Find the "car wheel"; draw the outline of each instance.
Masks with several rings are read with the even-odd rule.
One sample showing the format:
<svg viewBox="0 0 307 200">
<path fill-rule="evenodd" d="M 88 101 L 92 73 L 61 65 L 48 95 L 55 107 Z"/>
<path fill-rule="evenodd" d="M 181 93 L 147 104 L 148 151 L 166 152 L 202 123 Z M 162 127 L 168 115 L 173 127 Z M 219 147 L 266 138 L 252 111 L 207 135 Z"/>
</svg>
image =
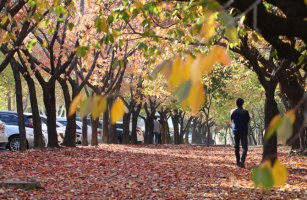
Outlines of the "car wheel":
<svg viewBox="0 0 307 200">
<path fill-rule="evenodd" d="M 9 150 L 14 151 L 19 151 L 20 147 L 20 138 L 18 136 L 14 136 L 10 138 L 8 144 L 8 146 Z"/>
</svg>

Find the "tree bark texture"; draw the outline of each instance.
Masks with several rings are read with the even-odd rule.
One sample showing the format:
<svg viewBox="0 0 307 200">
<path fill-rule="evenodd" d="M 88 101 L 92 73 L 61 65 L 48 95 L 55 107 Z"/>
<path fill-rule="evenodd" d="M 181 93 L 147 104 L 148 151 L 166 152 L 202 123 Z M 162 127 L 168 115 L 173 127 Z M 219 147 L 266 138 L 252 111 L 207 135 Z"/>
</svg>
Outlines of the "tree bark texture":
<svg viewBox="0 0 307 200">
<path fill-rule="evenodd" d="M 16 101 L 18 118 L 19 133 L 20 143 L 20 151 L 25 151 L 27 148 L 26 134 L 24 117 L 23 113 L 24 113 L 23 109 L 22 100 L 22 85 L 18 68 L 13 64 L 15 63 L 11 63 L 12 71 L 13 69 L 13 74 L 15 82 Z"/>
<path fill-rule="evenodd" d="M 56 126 L 56 107 L 55 88 L 55 84 L 47 84 L 42 87 L 43 89 L 43 98 L 46 111 L 47 120 L 48 140 L 48 147 L 59 147 L 57 135 Z"/>
</svg>

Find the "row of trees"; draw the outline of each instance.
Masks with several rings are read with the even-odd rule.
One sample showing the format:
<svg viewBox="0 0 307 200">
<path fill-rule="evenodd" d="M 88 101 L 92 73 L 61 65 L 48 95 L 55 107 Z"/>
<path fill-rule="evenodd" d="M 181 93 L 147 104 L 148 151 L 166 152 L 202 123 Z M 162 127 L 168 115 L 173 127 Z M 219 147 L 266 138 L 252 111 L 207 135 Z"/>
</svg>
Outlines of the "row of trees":
<svg viewBox="0 0 307 200">
<path fill-rule="evenodd" d="M 163 129 L 163 133 L 167 133 L 167 119 L 171 116 L 174 126 L 174 143 L 179 144 L 188 139 L 183 137 L 190 128 L 195 136 L 200 133 L 206 133 L 205 140 L 208 146 L 213 135 L 211 127 L 221 126 L 220 121 L 224 121 L 222 128 L 227 130 L 226 115 L 221 114 L 218 108 L 223 108 L 224 100 L 231 99 L 240 92 L 228 85 L 230 74 L 225 68 L 219 67 L 212 71 L 212 67 L 216 61 L 226 65 L 230 61 L 220 48 L 211 48 L 213 44 L 229 48 L 233 60 L 231 65 L 244 65 L 251 69 L 256 75 L 261 85 L 265 100 L 264 115 L 264 124 L 261 123 L 262 112 L 255 111 L 262 107 L 251 102 L 253 125 L 261 139 L 262 130 L 268 128 L 270 122 L 279 111 L 276 101 L 276 87 L 280 85 L 280 97 L 287 110 L 295 108 L 296 118 L 293 135 L 287 142 L 294 148 L 306 149 L 306 134 L 304 123 L 304 106 L 303 99 L 306 74 L 306 44 L 305 23 L 306 7 L 303 0 L 293 1 L 245 1 L 241 0 L 229 1 L 150 1 L 146 2 L 132 1 L 65 1 L 32 0 L 28 1 L 0 2 L 1 24 L 1 50 L 3 57 L 0 66 L 0 73 L 10 65 L 12 69 L 15 85 L 17 110 L 19 114 L 19 119 L 23 119 L 22 91 L 21 76 L 25 79 L 28 86 L 34 125 L 35 147 L 43 147 L 37 95 L 37 85 L 42 91 L 47 119 L 48 147 L 58 147 L 56 128 L 56 83 L 62 88 L 66 110 L 70 108 L 73 100 L 83 90 L 87 96 L 100 95 L 107 96 L 107 108 L 103 114 L 103 123 L 104 141 L 116 143 L 116 135 L 115 126 L 110 124 L 110 112 L 116 97 L 121 97 L 127 109 L 123 119 L 125 125 L 124 132 L 124 143 L 129 139 L 129 121 L 132 120 L 132 141 L 136 143 L 136 133 L 137 119 L 141 114 L 146 122 L 145 143 L 152 143 L 153 118 L 159 111 Z M 64 142 L 65 146 L 75 146 L 76 130 L 75 126 L 76 114 L 67 115 L 68 122 Z M 263 159 L 275 159 L 277 155 L 277 137 L 274 133 L 264 145 Z M 25 132 L 23 120 L 20 120 L 21 149 L 25 148 Z M 80 112 L 86 122 L 85 116 L 90 110 L 89 106 L 83 106 Z M 85 105 L 100 104 L 95 98 L 89 98 Z M 93 131 L 91 144 L 97 144 L 97 133 Z M 162 134 L 162 141 L 167 142 L 167 134 Z M 93 127 L 98 126 L 94 119 Z M 212 111 L 213 104 L 218 106 Z M 253 90 L 261 88 L 248 88 Z"/>
</svg>

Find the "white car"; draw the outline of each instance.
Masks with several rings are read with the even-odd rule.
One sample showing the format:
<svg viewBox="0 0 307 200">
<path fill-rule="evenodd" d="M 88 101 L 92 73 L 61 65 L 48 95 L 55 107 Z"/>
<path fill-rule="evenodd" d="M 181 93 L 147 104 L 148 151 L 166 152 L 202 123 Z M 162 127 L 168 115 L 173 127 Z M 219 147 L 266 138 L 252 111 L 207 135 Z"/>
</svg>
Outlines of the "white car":
<svg viewBox="0 0 307 200">
<path fill-rule="evenodd" d="M 20 147 L 20 142 L 19 127 L 14 125 L 5 125 L 4 131 L 7 142 L 5 143 L 5 147 L 13 151 L 18 151 Z M 26 132 L 27 148 L 35 147 L 34 146 L 34 130 L 35 129 L 26 127 Z M 48 136 L 47 138 L 47 133 L 43 131 L 42 134 L 43 134 L 43 138 L 45 142 L 45 146 L 47 144 Z"/>
<path fill-rule="evenodd" d="M 63 143 L 66 127 L 60 123 L 56 121 L 56 127 L 58 139 L 58 141 L 60 144 Z M 43 115 L 40 115 L 42 126 L 42 131 L 47 133 L 48 132 L 47 125 L 47 117 Z M 24 113 L 24 114 L 29 120 L 33 120 L 32 117 L 32 113 Z"/>
<path fill-rule="evenodd" d="M 77 144 L 81 144 L 82 140 L 82 122 L 78 121 L 76 121 L 76 142 Z M 87 137 L 89 145 L 91 143 L 92 131 L 92 130 L 91 126 L 87 125 Z M 57 121 L 63 125 L 66 126 L 67 124 L 67 119 L 65 118 L 57 118 Z M 102 137 L 100 138 L 98 133 L 98 141 L 102 140 Z"/>
<path fill-rule="evenodd" d="M 8 139 L 5 134 L 5 123 L 0 120 L 0 147 L 5 147 L 8 141 Z"/>
<path fill-rule="evenodd" d="M 82 122 L 78 120 L 76 120 L 76 132 L 77 136 L 76 141 L 77 144 L 81 144 L 82 140 Z M 92 138 L 92 127 L 88 125 L 87 126 L 87 138 L 88 144 L 91 144 Z M 98 143 L 101 143 L 102 141 L 102 129 L 97 128 L 97 135 Z M 65 127 L 67 124 L 67 119 L 65 118 L 57 118 L 57 121 L 64 125 Z"/>
</svg>

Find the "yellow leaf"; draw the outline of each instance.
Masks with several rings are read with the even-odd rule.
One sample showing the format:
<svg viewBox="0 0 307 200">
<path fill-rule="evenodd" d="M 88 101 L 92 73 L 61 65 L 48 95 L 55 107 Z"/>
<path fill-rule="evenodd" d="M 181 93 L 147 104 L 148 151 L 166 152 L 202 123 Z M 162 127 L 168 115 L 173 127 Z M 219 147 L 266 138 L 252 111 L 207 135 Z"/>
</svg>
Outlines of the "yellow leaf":
<svg viewBox="0 0 307 200">
<path fill-rule="evenodd" d="M 277 115 L 275 116 L 274 116 L 269 125 L 266 131 L 265 132 L 265 138 L 266 140 L 270 138 L 280 125 L 281 121 L 282 123 L 282 119 L 281 115 Z"/>
<path fill-rule="evenodd" d="M 43 47 L 46 47 L 44 48 L 48 47 L 48 45 L 47 41 L 44 41 L 43 43 Z"/>
<path fill-rule="evenodd" d="M 271 170 L 274 180 L 274 186 L 281 186 L 285 185 L 286 182 L 288 178 L 288 171 L 286 167 L 280 162 L 277 159 L 274 164 L 274 165 Z"/>
<path fill-rule="evenodd" d="M 80 104 L 80 103 L 84 96 L 84 93 L 79 93 L 73 100 L 71 103 L 69 110 L 69 114 L 68 115 L 70 116 L 74 114 L 76 112 L 77 108 Z"/>
<path fill-rule="evenodd" d="M 82 118 L 87 116 L 91 111 L 93 106 L 93 97 L 88 97 L 88 98 L 81 102 L 80 105 L 79 111 L 80 115 Z"/>
<path fill-rule="evenodd" d="M 115 124 L 118 120 L 122 119 L 123 116 L 125 111 L 125 106 L 123 102 L 120 98 L 117 98 L 114 102 L 111 109 L 111 120 L 112 124 Z"/>
<path fill-rule="evenodd" d="M 230 59 L 227 53 L 226 52 L 225 48 L 224 48 L 220 46 L 216 46 L 211 50 L 210 55 L 213 56 L 216 62 L 221 63 L 224 65 L 229 65 L 230 63 Z"/>
<path fill-rule="evenodd" d="M 293 124 L 296 118 L 296 110 L 294 109 L 292 109 L 288 111 L 285 113 L 285 116 L 289 118 L 292 124 Z"/>
<path fill-rule="evenodd" d="M 136 8 L 142 9 L 144 6 L 141 2 L 135 2 L 135 4 L 134 4 Z"/>
<path fill-rule="evenodd" d="M 214 23 L 217 15 L 215 14 L 217 13 L 212 13 L 214 14 L 209 14 L 206 18 L 202 26 L 201 31 L 201 36 L 205 39 L 203 40 L 208 41 L 215 33 L 215 28 Z"/>
<path fill-rule="evenodd" d="M 180 57 L 176 57 L 173 61 L 173 63 L 170 71 L 168 71 L 167 76 L 168 82 L 170 86 L 175 87 L 179 86 L 181 84 L 186 81 L 190 79 L 191 71 L 191 67 L 194 59 L 193 58 L 191 55 L 188 55 L 184 58 Z"/>
<path fill-rule="evenodd" d="M 268 160 L 264 161 L 263 164 L 262 162 L 260 166 L 261 168 L 268 167 L 266 168 L 270 169 L 272 168 L 271 161 L 270 160 Z"/>
<path fill-rule="evenodd" d="M 60 0 L 53 0 L 54 5 L 56 6 L 60 4 Z"/>
<path fill-rule="evenodd" d="M 105 96 L 104 96 L 99 95 L 95 96 L 93 100 L 93 104 L 91 108 L 91 113 L 93 118 L 96 119 L 100 116 L 101 113 L 105 112 L 107 104 L 107 101 Z"/>
<path fill-rule="evenodd" d="M 1 18 L 1 23 L 2 25 L 6 23 L 8 19 L 8 17 L 9 16 L 5 15 Z"/>
<path fill-rule="evenodd" d="M 208 74 L 212 69 L 213 67 L 214 61 L 211 56 L 200 54 L 198 55 L 197 55 L 192 65 L 191 73 L 191 77 L 192 81 L 196 82 L 197 81 L 201 80 L 204 74 Z"/>
<path fill-rule="evenodd" d="M 101 23 L 101 28 L 102 32 L 107 32 L 108 31 L 108 27 L 107 20 L 103 17 L 102 16 Z"/>
<path fill-rule="evenodd" d="M 304 0 L 305 4 L 306 6 L 307 4 L 307 0 Z"/>
<path fill-rule="evenodd" d="M 225 34 L 229 40 L 233 43 L 237 42 L 238 37 L 238 33 L 236 27 L 230 27 L 232 28 L 227 28 Z"/>
<path fill-rule="evenodd" d="M 188 108 L 188 107 L 192 109 L 191 110 L 193 114 L 197 114 L 200 109 L 204 103 L 205 101 L 205 95 L 203 85 L 199 80 L 199 82 L 193 83 L 190 90 L 188 95 L 186 99 L 182 101 L 184 102 L 182 103 L 183 107 Z"/>
</svg>

